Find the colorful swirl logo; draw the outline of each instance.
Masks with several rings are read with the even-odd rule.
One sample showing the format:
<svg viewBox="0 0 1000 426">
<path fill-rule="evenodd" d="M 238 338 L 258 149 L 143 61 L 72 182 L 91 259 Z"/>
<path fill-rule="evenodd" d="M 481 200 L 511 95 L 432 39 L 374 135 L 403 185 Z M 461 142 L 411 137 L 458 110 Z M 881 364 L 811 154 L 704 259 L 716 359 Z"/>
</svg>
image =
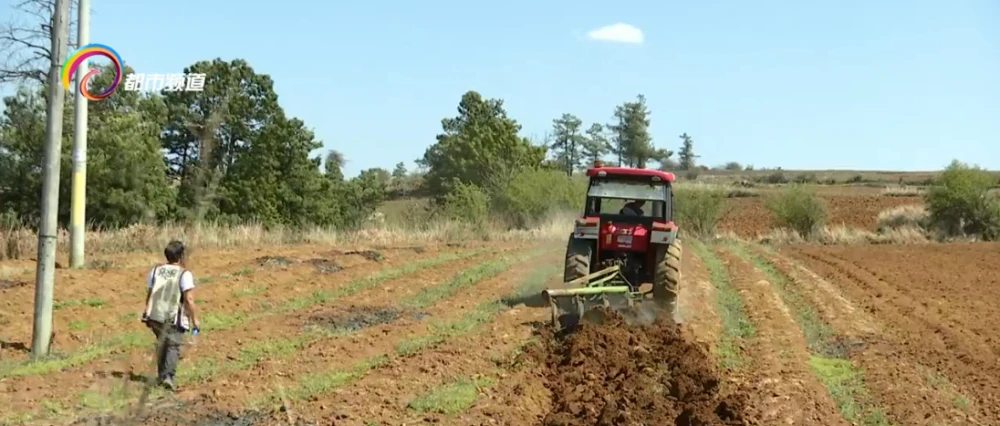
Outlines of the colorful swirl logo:
<svg viewBox="0 0 1000 426">
<path fill-rule="evenodd" d="M 123 73 L 123 62 L 117 52 L 109 46 L 101 44 L 88 44 L 78 49 L 65 61 L 61 71 L 61 84 L 69 91 L 72 78 L 76 75 L 77 69 L 88 59 L 97 56 L 105 57 L 111 61 L 114 73 L 114 77 L 110 85 L 101 94 L 92 94 L 87 90 L 88 82 L 92 76 L 100 72 L 100 69 L 92 68 L 83 76 L 78 85 L 78 93 L 83 95 L 87 99 L 94 101 L 105 99 L 113 93 L 121 81 Z"/>
</svg>

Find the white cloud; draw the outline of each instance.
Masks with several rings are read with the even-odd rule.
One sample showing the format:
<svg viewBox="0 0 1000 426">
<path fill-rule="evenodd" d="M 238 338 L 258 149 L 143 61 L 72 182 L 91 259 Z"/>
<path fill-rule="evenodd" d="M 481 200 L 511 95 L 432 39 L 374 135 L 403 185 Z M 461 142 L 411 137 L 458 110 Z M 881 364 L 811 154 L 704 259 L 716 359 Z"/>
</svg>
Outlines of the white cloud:
<svg viewBox="0 0 1000 426">
<path fill-rule="evenodd" d="M 642 44 L 644 40 L 643 32 L 638 28 L 628 24 L 622 23 L 617 23 L 609 25 L 590 31 L 587 35 L 589 39 L 624 43 Z"/>
</svg>

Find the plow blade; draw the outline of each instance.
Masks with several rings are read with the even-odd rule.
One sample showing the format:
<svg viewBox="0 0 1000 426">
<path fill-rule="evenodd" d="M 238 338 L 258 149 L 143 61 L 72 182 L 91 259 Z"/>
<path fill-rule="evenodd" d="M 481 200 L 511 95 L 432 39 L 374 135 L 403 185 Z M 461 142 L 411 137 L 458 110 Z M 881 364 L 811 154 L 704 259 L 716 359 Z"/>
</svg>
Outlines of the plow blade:
<svg viewBox="0 0 1000 426">
<path fill-rule="evenodd" d="M 552 313 L 552 324 L 560 329 L 575 326 L 581 319 L 601 323 L 601 317 L 594 315 L 588 315 L 594 307 L 601 306 L 615 309 L 632 307 L 636 299 L 641 296 L 633 291 L 620 274 L 620 269 L 617 265 L 568 282 L 564 284 L 565 289 L 550 289 L 543 291 L 543 296 L 550 306 Z"/>
</svg>

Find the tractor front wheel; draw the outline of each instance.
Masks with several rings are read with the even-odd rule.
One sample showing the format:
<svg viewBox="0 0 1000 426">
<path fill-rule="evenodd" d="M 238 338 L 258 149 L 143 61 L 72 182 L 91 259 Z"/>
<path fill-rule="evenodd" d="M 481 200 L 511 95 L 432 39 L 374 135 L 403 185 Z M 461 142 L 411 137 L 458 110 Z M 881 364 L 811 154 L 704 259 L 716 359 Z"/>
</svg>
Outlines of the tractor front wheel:
<svg viewBox="0 0 1000 426">
<path fill-rule="evenodd" d="M 592 253 L 592 244 L 587 240 L 577 239 L 570 235 L 567 245 L 565 263 L 564 278 L 564 282 L 568 282 L 585 276 L 590 274 L 590 268 Z"/>
<path fill-rule="evenodd" d="M 680 239 L 675 239 L 673 243 L 665 246 L 661 245 L 657 249 L 656 264 L 652 292 L 655 303 L 673 318 L 675 313 L 677 296 L 680 290 L 682 249 Z"/>
</svg>

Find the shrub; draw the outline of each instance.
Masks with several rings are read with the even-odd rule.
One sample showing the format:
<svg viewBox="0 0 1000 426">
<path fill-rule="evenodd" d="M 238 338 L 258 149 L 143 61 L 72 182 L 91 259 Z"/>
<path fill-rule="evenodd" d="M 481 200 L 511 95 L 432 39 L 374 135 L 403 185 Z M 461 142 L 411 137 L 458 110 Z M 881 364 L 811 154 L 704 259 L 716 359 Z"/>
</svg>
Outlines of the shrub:
<svg viewBox="0 0 1000 426">
<path fill-rule="evenodd" d="M 782 172 L 778 171 L 770 174 L 766 176 L 760 177 L 757 180 L 760 182 L 771 184 L 783 184 L 788 183 L 788 179 Z"/>
<path fill-rule="evenodd" d="M 956 160 L 944 170 L 935 183 L 925 195 L 925 201 L 928 207 L 931 225 L 948 237 L 968 235 L 978 236 L 986 240 L 996 240 L 1000 235 L 1000 201 L 989 194 L 989 190 L 996 184 L 996 179 L 987 171 L 975 166 L 971 167 Z"/>
<path fill-rule="evenodd" d="M 453 187 L 449 193 L 444 196 L 442 204 L 439 207 L 438 213 L 448 219 L 455 220 L 477 226 L 484 226 L 489 216 L 490 197 L 479 187 L 471 184 L 457 183 Z"/>
<path fill-rule="evenodd" d="M 784 190 L 780 195 L 770 198 L 765 204 L 773 216 L 775 221 L 779 227 L 787 227 L 793 229 L 806 239 L 825 225 L 827 217 L 826 207 L 823 202 L 804 186 L 796 185 Z"/>
<path fill-rule="evenodd" d="M 801 173 L 795 177 L 794 182 L 799 184 L 816 183 L 819 181 L 815 173 Z"/>
<path fill-rule="evenodd" d="M 929 224 L 929 214 L 924 205 L 902 205 L 880 212 L 876 219 L 878 233 L 885 233 L 892 230 L 905 229 L 926 229 Z"/>
<path fill-rule="evenodd" d="M 567 176 L 564 172 L 544 169 L 534 170 L 529 169 L 516 174 L 511 181 L 494 199 L 494 207 L 517 227 L 526 229 L 555 212 L 562 210 L 582 210 L 586 189 L 586 180 Z"/>
<path fill-rule="evenodd" d="M 674 205 L 674 212 L 678 226 L 686 232 L 690 232 L 696 236 L 711 236 L 714 232 L 716 225 L 724 213 L 725 201 L 729 192 L 724 189 L 707 187 L 702 189 L 675 188 Z"/>
<path fill-rule="evenodd" d="M 724 168 L 725 170 L 734 171 L 739 171 L 743 169 L 739 162 L 732 161 L 734 162 L 729 162 L 725 164 Z"/>
</svg>

